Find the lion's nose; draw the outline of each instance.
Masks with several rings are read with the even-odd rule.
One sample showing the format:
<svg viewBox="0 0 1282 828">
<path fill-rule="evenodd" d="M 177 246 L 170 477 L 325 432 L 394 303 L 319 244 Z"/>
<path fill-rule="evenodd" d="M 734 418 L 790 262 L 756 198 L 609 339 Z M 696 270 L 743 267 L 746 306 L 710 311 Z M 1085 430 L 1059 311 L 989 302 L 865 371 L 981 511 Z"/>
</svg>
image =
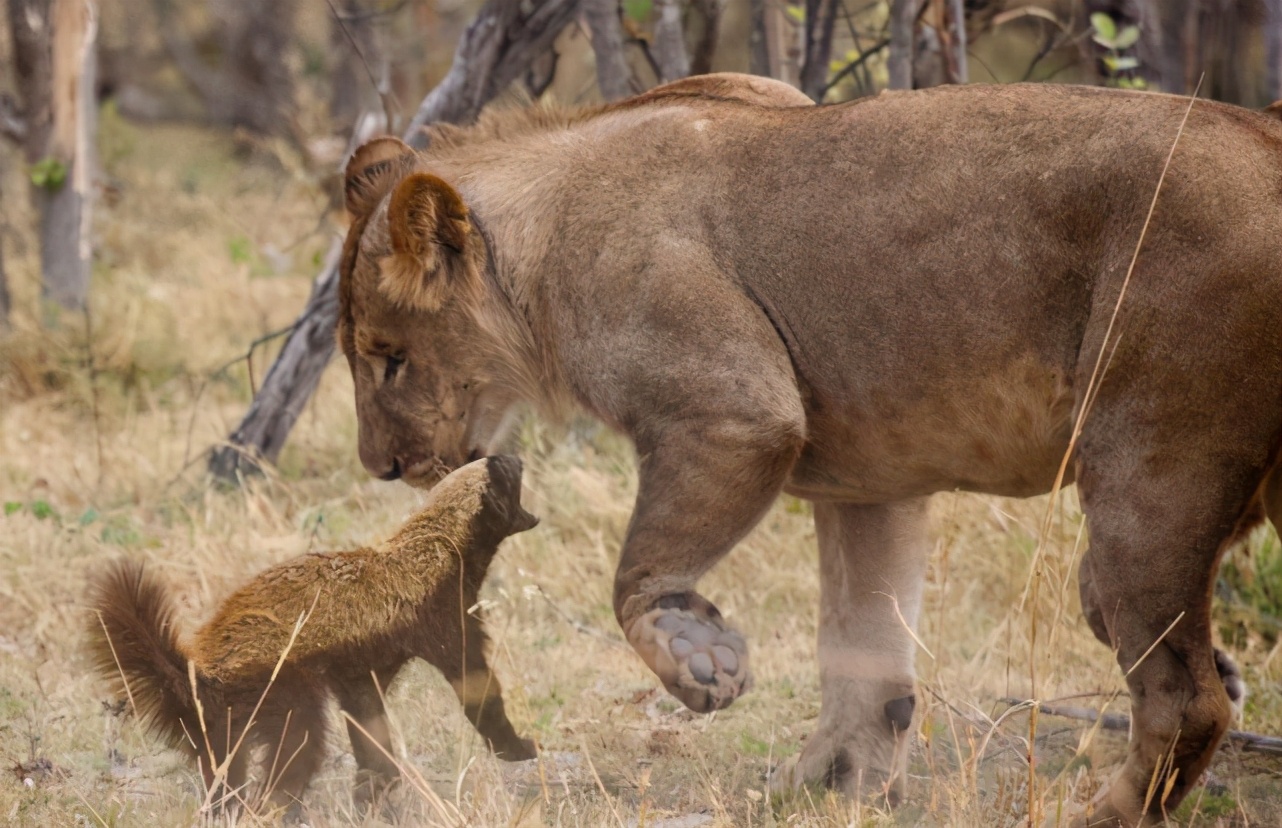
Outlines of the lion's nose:
<svg viewBox="0 0 1282 828">
<path fill-rule="evenodd" d="M 393 461 L 392 468 L 387 472 L 379 476 L 381 480 L 388 481 L 393 481 L 402 477 L 402 467 L 399 458 L 394 458 Z"/>
</svg>

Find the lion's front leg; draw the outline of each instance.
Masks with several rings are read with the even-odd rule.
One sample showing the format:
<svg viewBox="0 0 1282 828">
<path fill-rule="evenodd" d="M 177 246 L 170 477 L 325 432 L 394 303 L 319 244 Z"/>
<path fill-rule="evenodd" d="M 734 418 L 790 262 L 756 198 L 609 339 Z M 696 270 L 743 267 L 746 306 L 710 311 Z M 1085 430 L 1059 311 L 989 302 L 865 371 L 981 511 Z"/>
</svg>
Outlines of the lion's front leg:
<svg viewBox="0 0 1282 828">
<path fill-rule="evenodd" d="M 673 695 L 694 711 L 706 712 L 728 706 L 751 685 L 748 655 L 743 637 L 726 623 L 717 608 L 693 589 L 698 579 L 750 530 L 776 497 L 801 447 L 804 429 L 799 412 L 795 419 L 760 417 L 750 422 L 727 416 L 684 423 L 682 428 L 665 433 L 662 444 L 652 447 L 639 443 L 640 483 L 637 503 L 625 542 L 615 584 L 615 611 L 627 639 Z"/>
<path fill-rule="evenodd" d="M 883 797 L 893 805 L 902 799 L 915 701 L 914 632 L 920 609 L 924 573 L 928 559 L 925 499 L 879 506 L 815 503 L 815 518 L 820 551 L 821 591 L 818 645 L 822 701 L 819 723 L 799 756 L 790 759 L 771 779 L 776 791 L 814 783 L 835 789 L 852 798 L 866 796 Z"/>
</svg>

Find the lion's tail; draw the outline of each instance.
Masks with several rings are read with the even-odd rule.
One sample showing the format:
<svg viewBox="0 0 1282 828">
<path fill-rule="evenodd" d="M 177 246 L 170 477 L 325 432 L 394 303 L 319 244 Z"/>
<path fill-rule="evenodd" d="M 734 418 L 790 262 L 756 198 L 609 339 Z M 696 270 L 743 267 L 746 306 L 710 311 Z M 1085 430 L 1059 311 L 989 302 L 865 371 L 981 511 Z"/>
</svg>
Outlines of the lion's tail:
<svg viewBox="0 0 1282 828">
<path fill-rule="evenodd" d="M 175 608 L 167 586 L 136 561 L 122 560 L 113 563 L 92 577 L 88 599 L 94 615 L 90 618 L 89 647 L 98 670 L 113 681 L 116 691 L 126 696 L 146 725 L 176 746 L 187 744 L 194 733 L 188 734 L 184 729 L 199 720 L 187 668 L 187 660 L 180 646 L 175 622 Z"/>
</svg>

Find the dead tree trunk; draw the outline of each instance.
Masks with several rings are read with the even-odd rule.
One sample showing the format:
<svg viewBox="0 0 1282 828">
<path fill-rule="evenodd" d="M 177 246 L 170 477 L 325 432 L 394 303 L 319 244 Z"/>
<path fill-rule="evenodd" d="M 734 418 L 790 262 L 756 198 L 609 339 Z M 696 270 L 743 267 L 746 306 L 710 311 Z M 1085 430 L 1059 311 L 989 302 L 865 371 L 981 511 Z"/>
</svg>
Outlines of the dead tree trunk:
<svg viewBox="0 0 1282 828">
<path fill-rule="evenodd" d="M 913 89 L 914 35 L 915 23 L 918 7 L 918 0 L 892 0 L 890 15 L 890 40 L 888 61 L 889 89 Z"/>
<path fill-rule="evenodd" d="M 699 11 L 703 19 L 703 28 L 696 43 L 690 62 L 690 74 L 697 75 L 706 74 L 712 71 L 712 64 L 720 31 L 721 17 L 723 9 L 723 0 L 693 0 L 692 6 Z"/>
<path fill-rule="evenodd" d="M 1268 94 L 1275 101 L 1282 100 L 1282 0 L 1267 0 L 1267 10 L 1264 34 L 1266 50 L 1266 78 Z"/>
<path fill-rule="evenodd" d="M 834 26 L 838 4 L 837 0 L 806 0 L 805 29 L 805 55 L 800 74 L 800 89 L 817 103 L 821 103 L 827 86 Z"/>
<path fill-rule="evenodd" d="M 335 12 L 331 14 L 329 39 L 334 61 L 331 82 L 329 107 L 336 133 L 348 138 L 362 114 L 378 104 L 376 92 L 382 92 L 387 83 L 387 62 L 377 56 L 375 31 L 369 15 L 363 14 L 361 5 L 355 0 L 341 0 L 335 3 Z"/>
<path fill-rule="evenodd" d="M 4 225 L 0 223 L 0 334 L 7 332 L 10 326 L 11 301 L 8 286 L 4 255 Z M 0 182 L 2 184 L 5 171 L 0 164 Z M 3 203 L 3 191 L 0 187 L 0 203 Z"/>
<path fill-rule="evenodd" d="M 607 101 L 617 100 L 632 94 L 631 75 L 624 52 L 618 0 L 582 0 L 584 16 L 590 32 L 593 51 L 595 56 L 598 87 L 603 99 Z"/>
<path fill-rule="evenodd" d="M 11 302 L 8 288 L 3 249 L 3 239 L 0 237 L 0 333 L 8 332 L 10 325 L 9 319 L 11 308 Z"/>
<path fill-rule="evenodd" d="M 771 61 L 770 48 L 767 26 L 767 19 L 770 0 L 750 0 L 750 28 L 749 71 L 753 74 L 769 77 L 775 77 Z"/>
<path fill-rule="evenodd" d="M 658 69 L 659 82 L 665 83 L 684 78 L 690 74 L 690 62 L 685 43 L 682 19 L 682 3 L 678 0 L 655 0 L 653 7 L 655 15 L 653 38 L 653 56 Z"/>
<path fill-rule="evenodd" d="M 556 37 L 573 19 L 579 0 L 533 0 L 528 6 L 503 0 L 489 0 L 461 37 L 449 74 L 424 99 L 403 137 L 413 146 L 423 148 L 428 140 L 422 126 L 437 122 L 463 123 L 474 119 L 486 102 L 528 71 L 534 61 L 551 49 Z M 254 471 L 263 460 L 274 462 L 299 415 L 312 395 L 334 351 L 334 329 L 337 317 L 338 262 L 342 243 L 335 241 L 305 307 L 239 427 L 231 434 L 226 445 L 213 450 L 208 465 L 212 475 L 233 481 L 239 474 Z"/>
<path fill-rule="evenodd" d="M 958 84 L 967 84 L 968 78 L 967 32 L 963 0 L 948 0 L 948 20 L 945 25 L 951 24 L 950 40 L 951 52 L 951 60 L 949 70 L 952 82 Z"/>
<path fill-rule="evenodd" d="M 96 12 L 91 0 L 10 0 L 9 8 L 15 65 L 24 100 L 25 156 L 31 170 L 33 200 L 38 213 L 43 297 L 68 310 L 82 310 L 87 302 L 90 268 L 90 240 L 89 229 L 94 123 L 94 44 L 96 36 Z"/>
</svg>

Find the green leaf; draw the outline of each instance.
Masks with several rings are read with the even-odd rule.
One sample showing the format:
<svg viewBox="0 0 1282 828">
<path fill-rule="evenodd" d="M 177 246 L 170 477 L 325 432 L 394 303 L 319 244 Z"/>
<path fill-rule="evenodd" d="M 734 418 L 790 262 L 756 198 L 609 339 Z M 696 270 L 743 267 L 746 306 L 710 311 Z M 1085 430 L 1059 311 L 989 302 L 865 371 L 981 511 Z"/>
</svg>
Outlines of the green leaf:
<svg viewBox="0 0 1282 828">
<path fill-rule="evenodd" d="M 1105 46 L 1111 46 L 1117 36 L 1116 24 L 1112 17 L 1103 12 L 1096 12 L 1091 14 L 1090 19 L 1096 41 Z"/>
<path fill-rule="evenodd" d="M 87 526 L 94 522 L 98 519 L 99 515 L 96 509 L 89 507 L 78 519 L 78 524 L 81 526 Z"/>
<path fill-rule="evenodd" d="M 623 10 L 625 15 L 632 20 L 638 23 L 645 23 L 649 20 L 652 9 L 652 0 L 623 0 Z"/>
<path fill-rule="evenodd" d="M 248 264 L 251 260 L 252 256 L 251 245 L 249 240 L 243 236 L 239 236 L 231 239 L 228 243 L 229 254 L 232 262 L 235 264 Z"/>
<path fill-rule="evenodd" d="M 33 516 L 41 520 L 47 519 L 55 516 L 56 512 L 52 506 L 47 502 L 43 500 L 35 500 L 30 505 L 30 510 Z"/>
<path fill-rule="evenodd" d="M 1140 30 L 1138 26 L 1128 25 L 1121 29 L 1114 40 L 1114 48 L 1121 50 L 1127 49 L 1135 45 L 1138 41 L 1140 37 Z"/>
<path fill-rule="evenodd" d="M 52 190 L 57 189 L 65 183 L 67 174 L 67 166 L 60 161 L 51 157 L 46 157 L 32 165 L 30 169 L 30 179 L 35 186 Z"/>
<path fill-rule="evenodd" d="M 13 515 L 22 509 L 22 503 L 14 501 L 8 501 L 3 504 L 3 512 L 6 517 Z"/>
<path fill-rule="evenodd" d="M 805 8 L 802 6 L 787 5 L 784 9 L 786 14 L 794 23 L 803 24 L 805 20 Z"/>
</svg>

